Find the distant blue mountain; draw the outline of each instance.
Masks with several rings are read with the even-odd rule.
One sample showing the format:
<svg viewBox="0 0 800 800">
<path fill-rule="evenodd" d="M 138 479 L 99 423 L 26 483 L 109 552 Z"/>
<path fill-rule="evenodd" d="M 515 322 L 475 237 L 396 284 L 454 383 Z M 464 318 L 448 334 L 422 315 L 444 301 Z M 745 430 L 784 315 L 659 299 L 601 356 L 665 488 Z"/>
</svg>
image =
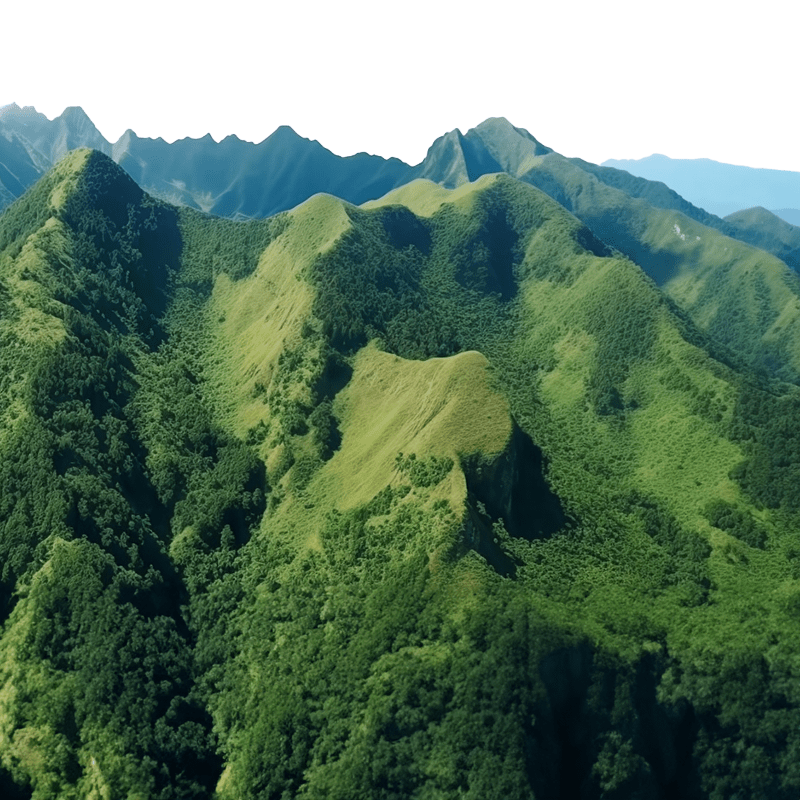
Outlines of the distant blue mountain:
<svg viewBox="0 0 800 800">
<path fill-rule="evenodd" d="M 293 207 L 319 192 L 329 193 L 356 205 L 374 199 L 416 178 L 425 178 L 451 188 L 489 173 L 505 171 L 516 176 L 529 167 L 532 159 L 552 152 L 527 133 L 502 118 L 490 119 L 465 134 L 457 130 L 444 134 L 432 144 L 424 161 L 414 167 L 396 158 L 387 159 L 363 153 L 341 158 L 314 141 L 303 138 L 288 126 L 282 126 L 257 145 L 232 135 L 217 143 L 209 134 L 199 139 L 184 138 L 169 144 L 162 139 L 141 138 L 129 129 L 115 144 L 108 143 L 80 108 L 69 108 L 52 122 L 30 106 L 22 108 L 14 104 L 0 109 L 0 210 L 9 204 L 69 150 L 87 146 L 111 156 L 145 191 L 173 203 L 193 207 L 219 216 L 263 218 Z"/>
<path fill-rule="evenodd" d="M 720 217 L 742 210 L 757 207 L 769 209 L 788 222 L 797 225 L 800 219 L 800 172 L 753 168 L 722 163 L 707 159 L 672 159 L 664 155 L 655 154 L 639 160 L 608 160 L 602 165 L 626 171 L 633 175 L 653 181 L 661 181 L 692 203 Z"/>
<path fill-rule="evenodd" d="M 772 213 L 789 223 L 796 226 L 800 226 L 800 209 L 787 208 L 785 209 L 774 209 Z"/>
</svg>

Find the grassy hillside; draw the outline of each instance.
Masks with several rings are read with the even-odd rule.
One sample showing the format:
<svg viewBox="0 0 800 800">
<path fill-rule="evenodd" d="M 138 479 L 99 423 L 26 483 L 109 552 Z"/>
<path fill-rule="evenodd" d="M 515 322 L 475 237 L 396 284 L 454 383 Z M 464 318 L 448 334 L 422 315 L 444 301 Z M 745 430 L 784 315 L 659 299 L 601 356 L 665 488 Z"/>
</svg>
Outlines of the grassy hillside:
<svg viewBox="0 0 800 800">
<path fill-rule="evenodd" d="M 790 797 L 797 794 L 800 720 L 796 687 L 800 449 L 795 447 L 800 397 L 797 388 L 763 380 L 736 365 L 753 354 L 721 351 L 641 269 L 540 190 L 501 174 L 450 190 L 419 180 L 361 208 L 324 195 L 262 222 L 233 222 L 167 206 L 145 195 L 110 159 L 83 150 L 70 156 L 0 217 L 0 344 L 2 404 L 0 478 L 0 789 L 17 797 L 434 798 Z M 648 216 L 647 237 L 665 252 L 674 246 Z M 763 296 L 766 316 L 782 297 L 778 277 Z"/>
<path fill-rule="evenodd" d="M 784 263 L 763 251 L 731 238 L 686 216 L 678 210 L 655 208 L 642 199 L 631 197 L 556 154 L 549 154 L 521 178 L 542 189 L 586 223 L 598 237 L 639 264 L 677 305 L 690 316 L 694 324 L 743 358 L 751 365 L 793 382 L 798 379 L 799 328 L 796 312 L 800 289 L 796 274 Z"/>
</svg>

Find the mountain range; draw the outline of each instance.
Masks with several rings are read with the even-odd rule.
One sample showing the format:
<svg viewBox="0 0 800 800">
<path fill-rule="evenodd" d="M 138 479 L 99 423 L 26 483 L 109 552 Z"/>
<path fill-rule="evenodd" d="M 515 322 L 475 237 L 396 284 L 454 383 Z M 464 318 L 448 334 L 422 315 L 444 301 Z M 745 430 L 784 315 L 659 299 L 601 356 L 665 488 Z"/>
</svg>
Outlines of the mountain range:
<svg viewBox="0 0 800 800">
<path fill-rule="evenodd" d="M 0 793 L 9 798 L 579 798 L 794 798 L 800 789 L 800 294 L 794 230 L 759 208 L 721 220 L 662 184 L 559 154 L 502 118 L 440 137 L 417 167 L 364 155 L 344 160 L 282 128 L 263 143 L 137 140 L 73 149 L 77 129 L 90 138 L 94 127 L 78 109 L 51 124 L 29 109 L 11 109 L 28 133 L 9 133 L 5 109 L 1 141 L 19 160 L 3 174 L 34 178 L 0 216 Z M 345 194 L 311 193 L 313 177 Z M 251 153 L 247 163 L 218 153 Z"/>
<path fill-rule="evenodd" d="M 170 144 L 161 139 L 142 139 L 129 129 L 116 143 L 107 142 L 81 108 L 71 106 L 52 122 L 33 108 L 12 104 L 0 109 L 0 209 L 20 194 L 71 148 L 92 147 L 110 156 L 154 196 L 221 216 L 265 217 L 293 207 L 317 192 L 327 192 L 359 204 L 416 178 L 429 178 L 450 187 L 492 172 L 506 171 L 517 176 L 525 171 L 529 159 L 552 152 L 520 129 L 491 120 L 464 135 L 456 129 L 435 141 L 423 162 L 413 167 L 397 159 L 385 159 L 363 153 L 345 158 L 334 155 L 317 142 L 302 138 L 285 125 L 257 145 L 229 136 L 217 144 L 209 135 L 199 139 L 182 139 Z M 785 171 L 756 169 L 714 162 L 708 159 L 677 160 L 655 155 L 639 160 L 608 160 L 603 165 L 657 182 L 663 182 L 695 205 L 721 217 L 758 206 L 768 208 L 792 225 L 800 225 L 800 174 Z"/>
<path fill-rule="evenodd" d="M 664 182 L 693 203 L 721 217 L 756 207 L 765 208 L 793 225 L 800 225 L 800 173 L 782 170 L 762 169 L 722 163 L 708 159 L 674 159 L 658 154 L 636 160 L 607 160 L 602 165 L 627 171 L 634 175 L 653 181 Z"/>
<path fill-rule="evenodd" d="M 317 142 L 304 139 L 284 125 L 258 145 L 229 136 L 217 144 L 209 134 L 200 139 L 182 139 L 170 144 L 161 139 L 142 139 L 129 129 L 115 144 L 105 140 L 81 108 L 71 107 L 52 122 L 31 107 L 21 108 L 14 104 L 0 110 L 0 208 L 12 201 L 71 149 L 87 146 L 109 155 L 145 190 L 166 201 L 233 218 L 263 218 L 294 207 L 316 193 L 325 192 L 357 204 L 380 197 L 388 191 L 418 178 L 430 179 L 450 188 L 492 172 L 507 171 L 516 175 L 532 158 L 551 152 L 524 131 L 512 127 L 506 120 L 490 120 L 463 136 L 458 130 L 445 134 L 432 145 L 425 160 L 414 168 L 397 159 L 387 159 L 362 153 L 348 157 L 337 157 Z"/>
</svg>

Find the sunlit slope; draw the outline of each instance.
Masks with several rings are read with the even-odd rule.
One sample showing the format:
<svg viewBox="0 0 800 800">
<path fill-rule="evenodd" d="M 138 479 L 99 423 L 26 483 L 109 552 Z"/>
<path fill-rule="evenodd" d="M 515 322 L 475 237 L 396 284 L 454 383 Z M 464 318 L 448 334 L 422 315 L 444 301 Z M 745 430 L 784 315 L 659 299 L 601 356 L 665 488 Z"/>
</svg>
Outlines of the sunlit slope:
<svg viewBox="0 0 800 800">
<path fill-rule="evenodd" d="M 765 368 L 785 379 L 796 381 L 800 368 L 800 318 L 797 313 L 800 284 L 795 274 L 779 259 L 690 219 L 679 211 L 656 208 L 613 187 L 600 182 L 596 177 L 556 154 L 549 154 L 521 178 L 544 190 L 586 223 L 599 238 L 624 253 L 643 268 L 701 329 L 745 358 L 752 366 Z"/>
<path fill-rule="evenodd" d="M 800 227 L 789 223 L 762 207 L 757 207 L 736 212 L 726 217 L 725 221 L 736 229 L 736 237 L 755 246 L 772 252 L 796 271 L 800 271 Z"/>
<path fill-rule="evenodd" d="M 273 599 L 259 593 L 252 610 L 237 616 L 242 630 L 275 631 L 272 647 L 289 648 L 298 657 L 314 641 L 298 620 L 282 623 L 273 604 L 310 564 L 340 582 L 397 574 L 414 552 L 424 553 L 437 578 L 453 584 L 429 609 L 447 609 L 459 620 L 475 618 L 467 597 L 484 596 L 496 575 L 517 578 L 514 591 L 533 597 L 557 619 L 578 627 L 591 642 L 633 663 L 659 651 L 692 677 L 688 683 L 663 683 L 669 698 L 692 697 L 705 730 L 722 710 L 749 726 L 744 706 L 699 694 L 694 680 L 736 681 L 727 663 L 713 675 L 697 664 L 693 629 L 711 654 L 733 653 L 745 662 L 788 623 L 782 613 L 788 540 L 779 515 L 757 507 L 734 476 L 750 455 L 749 446 L 729 435 L 741 423 L 743 378 L 708 353 L 708 340 L 670 304 L 636 264 L 611 252 L 570 214 L 543 194 L 503 176 L 489 176 L 448 193 L 431 183 L 417 182 L 361 209 L 344 206 L 351 225 L 302 272 L 312 300 L 303 340 L 286 357 L 281 394 L 298 399 L 288 416 L 309 421 L 289 427 L 267 421 L 252 433 L 283 495 L 265 518 L 258 539 L 283 565 Z M 298 783 L 284 764 L 281 781 L 293 791 L 337 792 L 354 780 L 374 789 L 384 771 L 367 775 L 357 768 L 369 750 L 412 740 L 406 727 L 382 729 L 380 704 L 357 726 L 358 713 L 344 701 L 340 723 L 356 733 L 334 746 L 331 727 L 308 721 L 301 706 L 280 705 L 297 724 L 319 731 L 311 768 Z M 522 438 L 506 461 L 518 469 L 508 503 L 497 480 L 482 485 L 465 451 L 476 449 L 490 462 L 510 423 L 505 415 L 480 423 L 480 411 L 504 405 L 490 397 L 504 392 Z M 325 589 L 316 601 L 334 642 L 339 625 L 357 627 L 342 663 L 359 664 L 348 676 L 330 660 L 328 673 L 343 697 L 354 697 L 365 630 L 351 615 L 343 595 Z M 434 656 L 443 686 L 455 676 L 458 647 L 430 644 L 408 650 L 408 661 L 381 660 L 386 692 L 406 667 L 417 687 Z M 450 750 L 454 707 L 444 703 L 440 725 L 427 729 L 417 778 L 406 777 L 409 786 L 453 786 L 427 754 Z M 437 420 L 450 401 L 441 379 L 452 370 L 477 398 L 492 387 L 477 409 L 460 399 L 453 418 L 476 443 L 460 448 Z M 281 677 L 274 666 L 230 689 L 227 705 L 251 704 L 273 680 L 287 697 L 316 681 Z M 254 756 L 234 755 L 219 787 L 229 797 L 256 785 Z M 743 591 L 762 623 L 732 640 L 723 608 L 741 614 Z M 715 773 L 710 749 L 703 780 L 748 782 L 748 764 L 729 757 L 724 775 Z M 415 486 L 410 455 L 427 462 L 423 482 Z M 750 726 L 743 740 L 760 752 L 762 733 Z M 246 734 L 234 725 L 228 731 L 231 753 Z M 241 671 L 258 656 L 247 644 L 239 660 Z M 495 376 L 485 385 L 485 370 L 474 350 L 488 358 Z M 292 455 L 277 469 L 270 461 L 281 448 Z M 252 712 L 247 725 L 264 725 L 266 711 Z M 631 765 L 620 781 L 644 780 Z M 543 765 L 527 767 L 547 786 Z M 274 414 L 267 388 L 264 420 Z M 521 463 L 542 465 L 522 475 Z M 790 659 L 790 640 L 777 660 Z M 292 542 L 290 558 L 277 541 Z M 665 738 L 680 734 L 665 723 Z M 522 774 L 509 765 L 505 777 Z M 538 508 L 550 510 L 534 523 Z"/>
<path fill-rule="evenodd" d="M 207 310 L 210 333 L 208 349 L 211 383 L 215 388 L 215 403 L 237 435 L 257 442 L 273 482 L 291 494 L 292 487 L 305 489 L 311 470 L 325 460 L 325 466 L 308 488 L 317 510 L 350 509 L 368 502 L 403 474 L 398 465 L 398 456 L 454 462 L 479 453 L 492 461 L 510 444 L 512 424 L 506 400 L 490 384 L 485 357 L 475 352 L 426 361 L 406 360 L 380 352 L 372 345 L 359 351 L 351 364 L 326 341 L 323 321 L 312 312 L 319 301 L 311 276 L 322 256 L 335 250 L 342 235 L 357 233 L 342 201 L 321 194 L 289 213 L 282 233 L 263 251 L 252 274 L 235 282 L 224 272 L 216 278 Z M 467 491 L 458 466 L 453 472 L 454 486 L 438 496 L 451 497 L 455 512 L 462 514 Z M 311 412 L 312 423 L 308 427 L 303 419 Z"/>
<path fill-rule="evenodd" d="M 345 509 L 355 507 L 370 500 L 397 476 L 397 453 L 414 454 L 420 459 L 432 455 L 460 460 L 475 453 L 496 457 L 505 449 L 511 436 L 511 420 L 506 400 L 489 386 L 486 357 L 474 352 L 420 362 L 398 358 L 369 346 L 359 351 L 354 363 L 352 379 L 338 397 L 333 411 L 341 421 L 342 444 L 326 467 L 323 479 L 336 485 L 330 503 Z"/>
<path fill-rule="evenodd" d="M 608 503 L 630 491 L 653 497 L 684 523 L 710 534 L 706 511 L 711 496 L 739 503 L 742 495 L 729 473 L 746 458 L 741 448 L 726 438 L 739 391 L 730 371 L 698 348 L 703 338 L 674 314 L 653 283 L 630 260 L 612 255 L 577 220 L 543 194 L 503 176 L 488 176 L 451 192 L 422 181 L 401 188 L 362 211 L 328 197 L 315 198 L 293 211 L 286 229 L 263 252 L 253 273 L 235 282 L 223 274 L 216 279 L 207 315 L 212 332 L 209 358 L 219 409 L 225 409 L 232 432 L 257 444 L 273 484 L 323 492 L 315 508 L 365 503 L 390 482 L 399 452 L 415 452 L 414 435 L 405 429 L 401 412 L 369 382 L 363 383 L 364 399 L 357 399 L 361 366 L 383 356 L 348 358 L 371 340 L 411 362 L 475 349 L 490 357 L 507 383 L 496 384 L 512 398 L 515 415 L 537 443 L 545 443 L 551 479 L 576 517 L 597 508 L 597 496 L 607 494 Z M 406 391 L 399 376 L 391 377 L 390 360 L 374 370 L 382 382 L 397 389 L 401 409 L 428 396 L 422 388 Z M 422 454 L 452 458 L 454 443 L 428 433 L 439 446 Z M 439 402 L 435 382 L 420 365 L 416 381 L 431 381 L 430 402 Z M 374 409 L 372 419 L 364 410 L 353 425 L 345 409 Z"/>
<path fill-rule="evenodd" d="M 355 358 L 352 379 L 338 397 L 333 409 L 340 422 L 342 444 L 320 474 L 319 488 L 329 494 L 329 505 L 345 510 L 367 502 L 403 474 L 397 463 L 399 453 L 422 460 L 428 457 L 449 458 L 458 463 L 475 454 L 481 454 L 488 462 L 498 457 L 511 442 L 512 424 L 507 402 L 491 385 L 486 358 L 477 352 L 466 352 L 446 358 L 420 362 L 407 360 L 381 352 L 368 345 Z M 467 498 L 463 477 L 460 484 L 453 487 L 453 502 L 458 512 Z"/>
<path fill-rule="evenodd" d="M 384 241 L 368 239 L 370 225 L 381 217 L 350 214 L 358 223 L 339 244 L 326 253 L 330 268 L 317 267 L 319 281 L 334 277 L 354 286 L 385 282 L 380 272 L 368 278 L 340 270 L 338 246 L 363 248 L 369 240 L 375 248 L 363 254 L 363 266 L 372 271 L 377 263 L 397 273 L 403 260 L 391 262 L 387 250 L 398 226 L 424 240 L 426 231 L 431 260 L 409 279 L 409 292 L 428 317 L 422 329 L 413 309 L 396 304 L 396 315 L 406 323 L 398 326 L 396 317 L 361 319 L 350 297 L 350 346 L 373 335 L 386 337 L 387 346 L 407 356 L 444 355 L 447 348 L 473 347 L 500 353 L 497 360 L 514 368 L 522 362 L 530 369 L 529 385 L 547 399 L 550 412 L 559 414 L 564 424 L 543 430 L 541 435 L 568 440 L 570 448 L 592 441 L 586 451 L 596 454 L 597 483 L 591 485 L 592 497 L 604 485 L 653 493 L 691 524 L 703 526 L 709 488 L 734 501 L 739 491 L 727 475 L 745 456 L 720 433 L 729 422 L 737 396 L 724 367 L 713 362 L 685 338 L 686 325 L 675 318 L 654 287 L 633 264 L 623 259 L 596 256 L 578 243 L 593 239 L 575 220 L 545 198 L 502 178 L 486 177 L 473 187 L 453 191 L 439 221 L 443 241 L 437 241 L 436 227 L 425 227 L 390 204 L 409 187 L 389 196 L 382 220 Z M 511 240 L 517 232 L 494 219 L 490 206 L 501 198 L 518 202 L 516 213 L 539 214 L 539 228 L 531 227 L 516 245 L 519 264 L 504 266 L 517 277 L 501 273 L 483 277 L 490 292 L 521 280 L 512 301 L 482 300 L 458 281 L 457 257 L 450 259 L 450 286 L 434 255 L 455 243 L 474 252 L 477 242 L 500 242 L 502 229 Z M 327 286 L 329 303 L 316 306 L 322 318 L 307 323 L 308 330 L 333 328 L 337 287 Z M 420 204 L 428 213 L 443 200 L 442 189 L 420 183 L 410 205 Z M 310 383 L 294 390 L 300 403 L 313 404 Z M 550 464 L 553 477 L 572 468 L 567 460 Z M 465 226 L 448 244 L 444 230 Z M 399 300 L 394 292 L 384 303 L 389 309 Z M 674 457 L 674 471 L 661 468 Z M 424 196 L 427 186 L 435 200 L 429 203 Z M 431 330 L 440 332 L 436 340 L 426 339 Z M 369 299 L 370 308 L 380 307 L 381 301 Z M 460 309 L 460 327 L 452 315 Z M 272 459 L 278 450 L 269 446 Z"/>
<path fill-rule="evenodd" d="M 391 205 L 401 205 L 406 207 L 418 216 L 429 217 L 439 210 L 444 203 L 454 202 L 453 191 L 433 181 L 422 178 L 418 178 L 388 193 L 380 198 L 363 203 L 362 208 L 371 209 Z M 469 194 L 474 190 L 466 184 L 461 193 Z"/>
<path fill-rule="evenodd" d="M 299 346 L 303 338 L 303 328 L 310 324 L 313 294 L 303 275 L 318 256 L 328 250 L 351 224 L 341 201 L 326 195 L 318 195 L 288 214 L 285 220 L 285 230 L 259 255 L 256 269 L 244 279 L 234 282 L 225 271 L 215 277 L 210 302 L 210 313 L 216 319 L 213 357 L 225 366 L 220 376 L 222 391 L 231 394 L 228 406 L 236 416 L 235 430 L 241 435 L 262 420 L 265 406 L 258 394 L 269 387 L 280 355 Z"/>
</svg>

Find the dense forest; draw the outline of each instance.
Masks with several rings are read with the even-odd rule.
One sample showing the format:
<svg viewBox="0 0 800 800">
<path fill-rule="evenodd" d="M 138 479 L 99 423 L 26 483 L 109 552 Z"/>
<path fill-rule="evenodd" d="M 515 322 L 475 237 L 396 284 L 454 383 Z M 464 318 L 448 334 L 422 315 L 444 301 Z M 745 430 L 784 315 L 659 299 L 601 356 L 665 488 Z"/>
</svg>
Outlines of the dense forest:
<svg viewBox="0 0 800 800">
<path fill-rule="evenodd" d="M 792 327 L 793 276 L 753 251 L 739 258 L 749 277 L 739 294 L 710 255 L 695 267 L 657 239 L 649 216 L 650 256 L 670 250 L 673 270 L 658 282 L 624 248 L 625 225 L 611 238 L 576 198 L 572 213 L 529 181 L 493 174 L 451 190 L 420 180 L 361 208 L 324 194 L 264 221 L 219 219 L 152 199 L 106 156 L 84 149 L 70 154 L 0 216 L 0 788 L 9 798 L 577 798 L 790 798 L 800 790 L 800 401 L 795 354 L 772 326 Z M 761 286 L 758 311 L 738 317 L 721 336 L 724 314 Z M 723 235 L 692 221 L 717 255 Z M 715 284 L 719 309 L 713 318 L 705 310 Z"/>
</svg>

